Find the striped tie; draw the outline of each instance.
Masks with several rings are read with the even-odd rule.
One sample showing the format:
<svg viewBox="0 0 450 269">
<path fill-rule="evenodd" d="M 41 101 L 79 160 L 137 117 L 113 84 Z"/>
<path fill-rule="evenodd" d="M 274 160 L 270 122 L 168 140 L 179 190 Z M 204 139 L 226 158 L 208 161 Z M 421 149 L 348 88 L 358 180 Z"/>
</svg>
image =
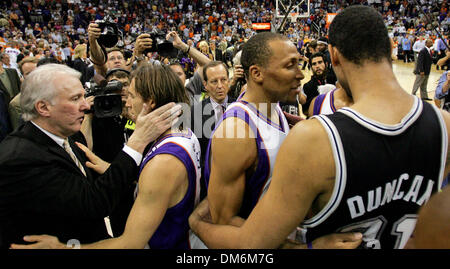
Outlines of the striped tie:
<svg viewBox="0 0 450 269">
<path fill-rule="evenodd" d="M 72 148 L 71 148 L 67 138 L 64 141 L 63 146 L 66 151 L 70 156 L 75 163 L 78 168 L 80 169 L 84 176 L 86 176 L 86 172 L 85 172 L 84 168 L 72 150 Z"/>
</svg>

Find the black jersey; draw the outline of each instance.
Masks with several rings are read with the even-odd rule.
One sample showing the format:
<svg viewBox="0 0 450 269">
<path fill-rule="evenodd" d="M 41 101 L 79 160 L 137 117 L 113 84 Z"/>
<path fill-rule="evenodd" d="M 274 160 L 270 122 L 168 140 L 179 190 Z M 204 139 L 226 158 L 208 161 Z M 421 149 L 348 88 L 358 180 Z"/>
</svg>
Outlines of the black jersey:
<svg viewBox="0 0 450 269">
<path fill-rule="evenodd" d="M 419 208 L 429 199 L 432 194 L 441 188 L 447 152 L 447 135 L 445 123 L 438 109 L 416 97 L 413 107 L 400 123 L 395 125 L 380 124 L 363 116 L 350 108 L 344 108 L 333 114 L 316 116 L 327 132 L 330 139 L 336 166 L 336 174 L 334 190 L 331 198 L 327 204 L 318 214 L 303 222 L 303 227 L 307 229 L 306 240 L 310 242 L 319 237 L 330 233 L 355 231 L 363 233 L 363 242 L 360 248 L 403 248 L 414 230 Z"/>
</svg>

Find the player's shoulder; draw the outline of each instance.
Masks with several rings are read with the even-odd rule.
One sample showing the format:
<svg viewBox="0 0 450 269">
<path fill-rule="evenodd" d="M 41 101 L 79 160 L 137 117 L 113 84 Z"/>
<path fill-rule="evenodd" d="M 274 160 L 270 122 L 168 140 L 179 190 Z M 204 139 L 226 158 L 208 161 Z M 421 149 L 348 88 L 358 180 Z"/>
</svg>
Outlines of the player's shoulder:
<svg viewBox="0 0 450 269">
<path fill-rule="evenodd" d="M 322 147 L 327 144 L 328 140 L 328 135 L 322 124 L 315 118 L 309 118 L 311 119 L 301 121 L 294 126 L 290 131 L 287 137 L 285 142 L 303 148 L 313 148 Z"/>
</svg>

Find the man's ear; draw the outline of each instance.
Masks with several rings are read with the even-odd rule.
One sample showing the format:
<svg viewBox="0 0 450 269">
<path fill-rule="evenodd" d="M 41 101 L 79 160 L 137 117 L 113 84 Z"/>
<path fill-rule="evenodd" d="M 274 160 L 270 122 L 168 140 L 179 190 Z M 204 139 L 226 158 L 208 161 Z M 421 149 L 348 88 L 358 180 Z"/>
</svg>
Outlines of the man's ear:
<svg viewBox="0 0 450 269">
<path fill-rule="evenodd" d="M 151 109 L 152 112 L 155 108 L 156 104 L 153 99 L 150 99 L 147 103 Z"/>
<path fill-rule="evenodd" d="M 43 117 L 50 117 L 51 111 L 51 104 L 47 101 L 43 100 L 39 100 L 41 101 L 36 102 L 34 107 L 38 114 Z"/>
<path fill-rule="evenodd" d="M 253 65 L 249 67 L 249 77 L 254 81 L 257 83 L 261 83 L 263 81 L 264 77 L 261 67 L 257 65 Z"/>
<path fill-rule="evenodd" d="M 341 55 L 337 48 L 330 45 L 328 45 L 328 49 L 330 54 L 331 65 L 334 66 L 338 66 L 340 63 L 340 59 Z"/>
</svg>

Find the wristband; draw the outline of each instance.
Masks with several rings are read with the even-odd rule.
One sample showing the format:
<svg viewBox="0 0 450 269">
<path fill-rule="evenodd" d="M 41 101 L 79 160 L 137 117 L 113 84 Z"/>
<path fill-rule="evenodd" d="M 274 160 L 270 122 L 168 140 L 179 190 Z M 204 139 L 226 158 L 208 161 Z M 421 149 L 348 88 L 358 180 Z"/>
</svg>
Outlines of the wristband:
<svg viewBox="0 0 450 269">
<path fill-rule="evenodd" d="M 309 249 L 313 249 L 312 242 L 308 242 L 307 245 L 308 250 Z"/>
</svg>

